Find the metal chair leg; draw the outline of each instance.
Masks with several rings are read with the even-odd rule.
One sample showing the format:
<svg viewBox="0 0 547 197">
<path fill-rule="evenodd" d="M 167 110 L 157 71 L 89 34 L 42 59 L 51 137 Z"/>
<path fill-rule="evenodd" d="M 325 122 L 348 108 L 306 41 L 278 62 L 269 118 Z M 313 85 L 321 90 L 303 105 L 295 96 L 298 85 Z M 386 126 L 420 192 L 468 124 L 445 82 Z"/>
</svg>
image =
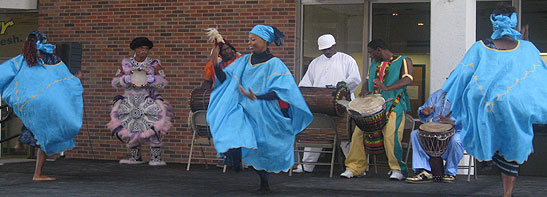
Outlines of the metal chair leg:
<svg viewBox="0 0 547 197">
<path fill-rule="evenodd" d="M 408 143 L 407 151 L 405 159 L 405 161 L 408 165 L 408 161 L 409 153 L 410 153 L 412 144 L 411 141 Z"/>
<path fill-rule="evenodd" d="M 191 143 L 191 147 L 188 159 L 187 167 L 187 171 L 189 171 L 191 163 L 191 160 L 193 152 L 194 145 L 195 141 L 196 134 L 197 133 L 193 132 L 192 142 Z"/>
<path fill-rule="evenodd" d="M 467 179 L 467 183 L 471 182 L 470 181 L 471 169 L 472 166 L 471 165 L 473 160 L 473 156 L 469 155 L 468 154 L 469 158 L 467 159 L 469 159 L 467 168 L 468 172 Z M 475 168 L 474 165 L 473 168 Z"/>
<path fill-rule="evenodd" d="M 330 173 L 329 178 L 332 178 L 333 174 L 334 163 L 336 152 L 337 143 L 336 142 L 336 136 L 335 139 L 333 143 L 332 151 L 332 155 L 330 169 Z"/>
<path fill-rule="evenodd" d="M 472 158 L 473 156 L 473 160 L 474 174 L 474 178 L 476 181 L 478 174 L 478 170 L 476 164 L 477 161 L 475 157 L 473 155 Z"/>
<path fill-rule="evenodd" d="M 378 173 L 377 170 L 377 159 L 376 155 L 373 155 L 374 161 L 374 166 L 376 175 Z"/>
<path fill-rule="evenodd" d="M 203 159 L 205 163 L 205 169 L 208 169 L 208 164 L 205 154 L 203 150 L 203 147 L 200 147 L 201 152 L 204 159 Z"/>
</svg>

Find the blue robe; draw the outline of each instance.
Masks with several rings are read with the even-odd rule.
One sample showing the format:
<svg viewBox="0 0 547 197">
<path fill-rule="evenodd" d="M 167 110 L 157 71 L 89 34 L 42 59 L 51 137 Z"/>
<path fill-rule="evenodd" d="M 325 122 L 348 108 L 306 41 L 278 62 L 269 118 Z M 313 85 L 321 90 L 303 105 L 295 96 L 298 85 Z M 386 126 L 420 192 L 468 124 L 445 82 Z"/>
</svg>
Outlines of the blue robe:
<svg viewBox="0 0 547 197">
<path fill-rule="evenodd" d="M 547 123 L 547 89 L 545 85 L 545 79 L 547 79 L 547 66 L 539 55 L 539 51 L 531 42 L 520 40 L 517 47 L 512 50 L 498 50 L 486 47 L 482 41 L 477 42 L 469 49 L 464 58 L 445 83 L 442 89 L 447 92 L 446 98 L 452 102 L 453 115 L 456 119 L 456 124 L 462 124 L 461 141 L 466 151 L 480 160 L 490 160 L 497 150 L 507 161 L 515 161 L 521 165 L 533 151 L 532 143 L 533 135 L 532 123 L 538 123 L 543 124 Z"/>
<path fill-rule="evenodd" d="M 82 97 L 83 89 L 80 80 L 71 74 L 65 64 L 61 62 L 55 65 L 49 65 L 43 64 L 29 67 L 21 54 L 1 64 L 0 65 L 0 89 L 2 98 L 9 106 L 13 108 L 16 115 L 21 119 L 23 123 L 34 135 L 37 140 L 37 143 L 46 154 L 51 154 L 64 151 L 75 146 L 73 138 L 79 133 L 82 124 L 83 108 L 83 101 Z"/>
<path fill-rule="evenodd" d="M 263 63 L 251 65 L 250 60 L 251 55 L 245 55 L 234 62 L 224 70 L 227 79 L 222 83 L 216 78 L 215 88 L 211 94 L 207 117 L 213 137 L 215 147 L 220 157 L 231 148 L 242 148 L 242 162 L 259 170 L 265 170 L 271 172 L 287 171 L 294 164 L 294 137 L 311 123 L 313 117 L 290 72 L 283 62 L 278 58 L 273 58 Z M 285 117 L 279 107 L 278 100 L 251 100 L 241 94 L 238 85 L 242 85 L 248 92 L 249 87 L 257 96 L 274 91 L 280 99 L 290 104 L 289 111 L 289 118 Z"/>
</svg>

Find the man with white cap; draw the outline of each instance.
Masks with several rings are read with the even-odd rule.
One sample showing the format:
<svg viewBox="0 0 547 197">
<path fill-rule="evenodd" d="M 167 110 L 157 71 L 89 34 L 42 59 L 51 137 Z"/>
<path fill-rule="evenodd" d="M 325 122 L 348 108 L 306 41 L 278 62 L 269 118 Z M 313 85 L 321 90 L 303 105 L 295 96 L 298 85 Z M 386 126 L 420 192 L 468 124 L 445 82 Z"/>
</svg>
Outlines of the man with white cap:
<svg viewBox="0 0 547 197">
<path fill-rule="evenodd" d="M 350 55 L 336 51 L 336 42 L 334 37 L 330 34 L 324 34 L 318 38 L 318 49 L 323 53 L 313 60 L 310 64 L 303 78 L 299 84 L 300 87 L 320 87 L 346 85 L 351 92 L 352 100 L 354 96 L 353 92 L 356 90 L 361 81 L 359 69 L 357 63 Z M 316 162 L 320 155 L 321 148 L 306 147 L 305 150 L 302 161 L 305 163 L 310 162 Z M 297 169 L 293 171 L 299 173 L 302 172 L 312 172 L 315 166 L 310 164 L 305 164 L 303 170 L 301 165 L 297 166 Z"/>
</svg>

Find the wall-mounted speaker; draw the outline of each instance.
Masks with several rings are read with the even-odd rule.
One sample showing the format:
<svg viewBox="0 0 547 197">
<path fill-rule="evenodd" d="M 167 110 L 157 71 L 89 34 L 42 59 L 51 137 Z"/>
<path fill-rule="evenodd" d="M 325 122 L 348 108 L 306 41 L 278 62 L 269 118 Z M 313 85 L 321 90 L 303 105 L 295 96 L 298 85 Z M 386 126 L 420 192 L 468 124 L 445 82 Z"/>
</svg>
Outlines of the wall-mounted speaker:
<svg viewBox="0 0 547 197">
<path fill-rule="evenodd" d="M 81 43 L 73 42 L 68 42 L 64 43 L 57 43 L 57 47 L 55 52 L 55 56 L 56 55 L 61 58 L 64 63 L 65 63 L 72 74 L 75 75 L 81 70 L 82 56 L 82 45 Z"/>
</svg>

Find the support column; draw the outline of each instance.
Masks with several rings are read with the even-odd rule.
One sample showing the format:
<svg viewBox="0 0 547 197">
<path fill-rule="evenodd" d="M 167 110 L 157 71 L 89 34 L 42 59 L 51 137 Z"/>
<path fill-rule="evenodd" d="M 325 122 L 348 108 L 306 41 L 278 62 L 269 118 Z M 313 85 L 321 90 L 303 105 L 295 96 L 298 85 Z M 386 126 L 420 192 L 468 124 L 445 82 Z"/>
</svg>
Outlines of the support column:
<svg viewBox="0 0 547 197">
<path fill-rule="evenodd" d="M 476 0 L 435 0 L 431 2 L 431 34 L 430 79 L 430 93 L 442 88 L 446 78 L 450 73 L 459 63 L 463 58 L 466 52 L 476 40 Z"/>
</svg>

